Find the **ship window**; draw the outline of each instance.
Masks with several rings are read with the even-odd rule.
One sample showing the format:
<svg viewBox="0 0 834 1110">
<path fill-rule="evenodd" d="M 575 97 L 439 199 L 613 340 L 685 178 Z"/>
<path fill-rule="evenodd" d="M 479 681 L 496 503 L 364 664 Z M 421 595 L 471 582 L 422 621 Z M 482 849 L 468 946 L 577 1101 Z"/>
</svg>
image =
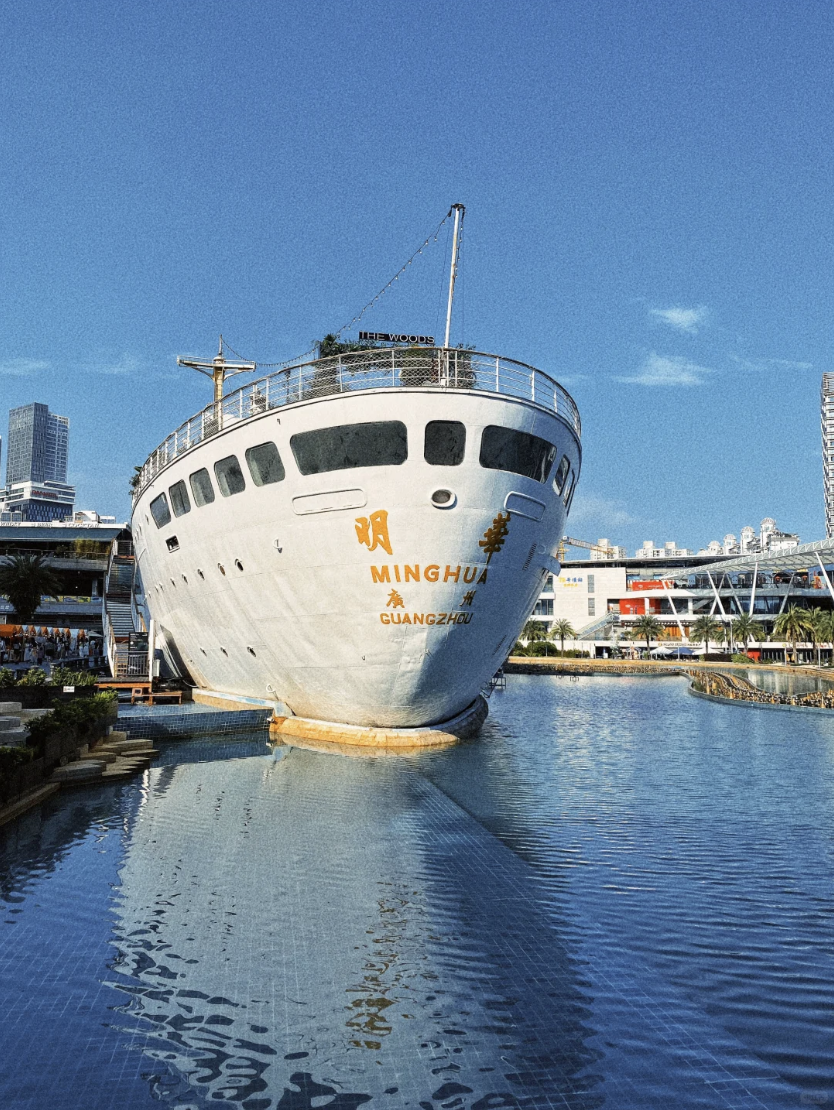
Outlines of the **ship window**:
<svg viewBox="0 0 834 1110">
<path fill-rule="evenodd" d="M 432 465 L 442 465 L 455 466 L 462 464 L 465 449 L 466 431 L 464 424 L 457 421 L 438 421 L 427 422 L 425 431 L 424 454 L 425 461 Z"/>
<path fill-rule="evenodd" d="M 567 456 L 563 455 L 556 470 L 553 481 L 553 486 L 556 493 L 561 495 L 568 473 L 570 464 Z"/>
<path fill-rule="evenodd" d="M 150 503 L 150 510 L 158 529 L 168 524 L 172 520 L 167 498 L 163 492 Z"/>
<path fill-rule="evenodd" d="M 483 429 L 480 452 L 480 462 L 483 467 L 519 474 L 541 482 L 545 482 L 556 454 L 556 448 L 545 440 L 529 433 L 498 426 L 488 426 Z"/>
<path fill-rule="evenodd" d="M 249 470 L 256 487 L 283 481 L 285 477 L 285 470 L 277 449 L 274 443 L 269 442 L 247 449 L 245 456 Z"/>
<path fill-rule="evenodd" d="M 179 517 L 188 513 L 191 511 L 191 505 L 187 490 L 184 481 L 179 481 L 169 488 L 169 494 L 174 515 Z"/>
<path fill-rule="evenodd" d="M 215 499 L 215 495 L 212 483 L 207 469 L 203 468 L 190 475 L 189 481 L 194 498 L 195 504 L 199 507 L 212 503 Z"/>
<path fill-rule="evenodd" d="M 407 433 L 405 425 L 399 421 L 381 421 L 331 427 L 297 434 L 291 437 L 290 444 L 301 474 L 306 475 L 352 468 L 403 464 L 407 457 Z"/>
<path fill-rule="evenodd" d="M 569 510 L 572 499 L 574 489 L 576 482 L 576 476 L 575 471 L 572 470 L 570 480 L 567 487 L 564 498 L 567 509 Z"/>
<path fill-rule="evenodd" d="M 226 497 L 242 492 L 245 488 L 245 481 L 236 456 L 232 455 L 220 460 L 213 465 L 221 494 Z"/>
</svg>

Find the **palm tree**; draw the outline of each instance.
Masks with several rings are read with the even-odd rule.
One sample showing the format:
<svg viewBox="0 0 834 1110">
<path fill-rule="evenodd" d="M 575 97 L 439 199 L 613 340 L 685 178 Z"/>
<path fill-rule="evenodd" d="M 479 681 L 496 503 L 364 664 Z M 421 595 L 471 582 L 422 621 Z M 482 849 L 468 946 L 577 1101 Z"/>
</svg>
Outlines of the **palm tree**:
<svg viewBox="0 0 834 1110">
<path fill-rule="evenodd" d="M 4 563 L 0 564 L 0 592 L 6 595 L 13 608 L 18 622 L 22 624 L 31 623 L 43 597 L 56 597 L 60 588 L 60 581 L 46 563 L 46 557 L 42 555 L 22 554 L 10 556 Z"/>
<path fill-rule="evenodd" d="M 806 616 L 807 622 L 806 629 L 816 648 L 817 660 L 817 665 L 820 666 L 820 644 L 827 640 L 830 629 L 830 612 L 817 607 L 808 611 Z"/>
<path fill-rule="evenodd" d="M 692 625 L 690 631 L 690 637 L 694 637 L 695 640 L 701 640 L 704 644 L 704 656 L 705 662 L 708 657 L 709 643 L 710 640 L 716 640 L 722 631 L 722 624 L 710 615 L 702 615 L 695 620 Z"/>
<path fill-rule="evenodd" d="M 833 657 L 834 655 L 834 612 L 830 610 L 822 610 L 822 615 L 819 619 L 820 634 L 820 639 L 823 644 L 828 643 L 831 647 Z"/>
<path fill-rule="evenodd" d="M 809 615 L 807 611 L 794 605 L 792 605 L 778 616 L 774 624 L 774 633 L 783 640 L 788 639 L 792 643 L 794 662 L 797 662 L 797 642 L 803 634 L 809 632 Z"/>
<path fill-rule="evenodd" d="M 529 644 L 546 640 L 548 636 L 546 628 L 543 623 L 531 618 L 525 624 L 522 630 L 520 638 L 524 639 Z"/>
<path fill-rule="evenodd" d="M 575 631 L 570 621 L 564 617 L 553 622 L 550 627 L 549 632 L 550 637 L 558 637 L 560 640 L 560 646 L 561 654 L 564 655 L 564 642 L 566 638 L 570 638 L 575 639 Z"/>
<path fill-rule="evenodd" d="M 638 618 L 632 627 L 632 632 L 635 638 L 645 636 L 647 645 L 647 652 L 650 652 L 651 648 L 650 642 L 652 638 L 659 638 L 664 629 L 662 622 L 655 616 L 651 614 L 647 614 Z"/>
<path fill-rule="evenodd" d="M 748 613 L 743 613 L 734 621 L 734 631 L 738 640 L 742 643 L 746 654 L 750 640 L 759 641 L 763 640 L 765 635 L 763 626 Z"/>
</svg>

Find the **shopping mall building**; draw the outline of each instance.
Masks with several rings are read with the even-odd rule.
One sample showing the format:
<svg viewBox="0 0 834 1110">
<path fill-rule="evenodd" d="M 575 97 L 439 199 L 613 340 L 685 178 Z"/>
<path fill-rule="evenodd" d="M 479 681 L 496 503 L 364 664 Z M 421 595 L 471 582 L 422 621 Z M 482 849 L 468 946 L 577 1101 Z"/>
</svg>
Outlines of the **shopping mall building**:
<svg viewBox="0 0 834 1110">
<path fill-rule="evenodd" d="M 664 626 L 663 642 L 689 644 L 692 623 L 707 614 L 727 626 L 742 613 L 750 613 L 771 636 L 775 620 L 789 606 L 832 610 L 834 598 L 834 538 L 814 543 L 801 545 L 787 553 L 762 553 L 738 557 L 694 555 L 642 558 L 624 558 L 564 561 L 559 576 L 550 575 L 531 616 L 548 624 L 565 617 L 576 631 L 577 646 L 604 657 L 622 640 L 631 643 L 631 630 L 640 617 L 650 613 Z M 750 655 L 764 660 L 784 658 L 782 641 L 752 645 Z M 809 659 L 816 653 L 810 644 L 800 655 Z M 693 640 L 693 648 L 700 648 L 700 641 Z"/>
</svg>

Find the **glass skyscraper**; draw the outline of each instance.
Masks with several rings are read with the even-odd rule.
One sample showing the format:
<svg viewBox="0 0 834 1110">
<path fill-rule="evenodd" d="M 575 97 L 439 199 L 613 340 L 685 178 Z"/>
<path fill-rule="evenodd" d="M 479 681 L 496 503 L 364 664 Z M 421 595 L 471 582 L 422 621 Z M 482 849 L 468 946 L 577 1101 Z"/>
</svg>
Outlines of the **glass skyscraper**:
<svg viewBox="0 0 834 1110">
<path fill-rule="evenodd" d="M 9 411 L 9 433 L 6 448 L 6 488 L 2 493 L 0 512 L 4 519 L 37 522 L 72 518 L 75 490 L 67 482 L 69 418 L 51 413 L 46 404 L 33 403 Z"/>
<path fill-rule="evenodd" d="M 9 411 L 9 431 L 7 445 L 6 486 L 21 482 L 32 482 L 41 483 L 47 481 L 66 483 L 67 479 L 69 418 L 50 413 L 47 404 L 33 403 Z"/>
</svg>

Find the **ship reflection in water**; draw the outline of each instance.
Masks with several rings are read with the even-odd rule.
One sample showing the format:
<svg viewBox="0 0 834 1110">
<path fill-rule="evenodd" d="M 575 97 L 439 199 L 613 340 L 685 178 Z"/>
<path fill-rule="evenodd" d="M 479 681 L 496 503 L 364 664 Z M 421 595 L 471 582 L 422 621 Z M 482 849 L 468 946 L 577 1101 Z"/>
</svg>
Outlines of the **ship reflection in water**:
<svg viewBox="0 0 834 1110">
<path fill-rule="evenodd" d="M 834 1100 L 834 1053 L 827 1020 L 834 1003 L 834 963 L 830 943 L 834 721 L 707 703 L 687 696 L 683 680 L 517 677 L 493 697 L 492 716 L 479 741 L 412 757 L 352 759 L 289 747 L 269 749 L 264 736 L 171 744 L 142 782 L 65 795 L 0 832 L 4 924 L 0 933 L 3 1010 L 2 1105 L 15 1110 L 232 1106 L 247 1110 L 352 1110 L 356 1107 L 491 1110 L 501 1107 L 783 1107 Z"/>
</svg>

